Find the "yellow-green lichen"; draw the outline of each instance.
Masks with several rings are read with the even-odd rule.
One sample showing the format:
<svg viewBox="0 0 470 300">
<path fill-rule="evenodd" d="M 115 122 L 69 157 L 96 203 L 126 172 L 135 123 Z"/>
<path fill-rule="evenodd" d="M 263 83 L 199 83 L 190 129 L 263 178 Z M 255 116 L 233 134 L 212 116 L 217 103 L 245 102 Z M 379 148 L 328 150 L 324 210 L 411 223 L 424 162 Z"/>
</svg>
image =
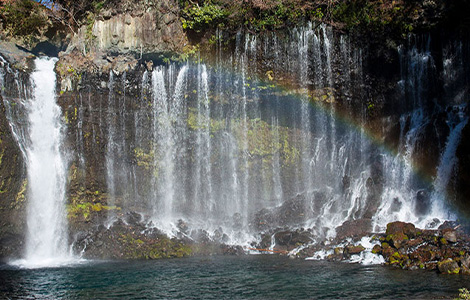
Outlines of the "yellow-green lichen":
<svg viewBox="0 0 470 300">
<path fill-rule="evenodd" d="M 15 202 L 11 204 L 11 208 L 17 209 L 17 208 L 21 207 L 24 203 L 26 198 L 27 186 L 28 182 L 27 179 L 24 179 L 20 188 L 20 189 L 15 198 Z"/>
<path fill-rule="evenodd" d="M 134 151 L 134 155 L 138 166 L 142 167 L 147 170 L 150 170 L 154 168 L 155 153 L 154 150 L 146 151 L 144 149 L 140 148 L 135 148 Z"/>
<path fill-rule="evenodd" d="M 103 205 L 100 203 L 83 202 L 85 203 L 72 203 L 68 205 L 67 206 L 67 210 L 68 218 L 71 219 L 76 219 L 81 217 L 85 220 L 89 220 L 90 217 L 92 213 L 100 212 L 104 210 L 108 211 L 109 210 L 120 210 L 120 208 L 116 206 L 109 206 Z"/>
</svg>

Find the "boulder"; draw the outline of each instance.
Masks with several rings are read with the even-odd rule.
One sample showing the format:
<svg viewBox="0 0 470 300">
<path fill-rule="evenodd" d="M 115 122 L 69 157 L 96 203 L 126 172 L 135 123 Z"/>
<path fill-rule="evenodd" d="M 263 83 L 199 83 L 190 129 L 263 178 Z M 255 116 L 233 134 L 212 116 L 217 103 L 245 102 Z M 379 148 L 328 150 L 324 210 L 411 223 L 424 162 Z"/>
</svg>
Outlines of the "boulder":
<svg viewBox="0 0 470 300">
<path fill-rule="evenodd" d="M 379 245 L 375 245 L 372 250 L 372 253 L 375 254 L 381 254 L 382 252 L 382 247 Z"/>
<path fill-rule="evenodd" d="M 462 265 L 460 271 L 460 273 L 466 275 L 470 275 L 470 268 L 467 267 Z"/>
<path fill-rule="evenodd" d="M 294 231 L 285 231 L 277 232 L 274 236 L 276 245 L 281 246 L 286 246 L 287 250 L 291 250 L 300 246 L 300 245 L 304 245 L 310 243 L 312 240 L 311 234 L 307 231 L 298 230 Z"/>
<path fill-rule="evenodd" d="M 401 248 L 403 246 L 407 243 L 409 239 L 407 235 L 406 235 L 402 232 L 397 232 L 399 233 L 391 234 L 387 235 L 386 240 L 387 242 L 397 249 Z"/>
<path fill-rule="evenodd" d="M 358 219 L 354 220 L 346 221 L 340 226 L 336 228 L 336 237 L 338 240 L 342 240 L 348 237 L 360 238 L 361 237 L 366 236 L 370 234 L 372 230 L 372 219 Z"/>
<path fill-rule="evenodd" d="M 358 244 L 360 245 L 349 245 L 345 247 L 345 252 L 349 254 L 350 255 L 359 254 L 365 250 L 365 249 L 362 245 Z"/>
<path fill-rule="evenodd" d="M 443 238 L 447 240 L 447 242 L 454 243 L 458 242 L 457 241 L 457 235 L 455 231 L 453 230 L 448 231 L 444 232 L 443 237 Z"/>
<path fill-rule="evenodd" d="M 411 238 L 413 238 L 416 234 L 416 230 L 415 226 L 411 223 L 397 221 L 387 224 L 386 235 L 391 235 L 395 234 L 402 233 L 406 235 Z"/>
<path fill-rule="evenodd" d="M 0 55 L 6 59 L 10 64 L 15 66 L 15 68 L 25 71 L 30 70 L 34 67 L 29 64 L 34 56 L 32 53 L 24 51 L 26 49 L 18 47 L 15 43 L 6 41 L 0 40 Z"/>
<path fill-rule="evenodd" d="M 336 247 L 334 250 L 334 254 L 337 255 L 343 255 L 345 249 L 342 247 Z"/>
<path fill-rule="evenodd" d="M 437 266 L 440 272 L 444 274 L 457 274 L 460 272 L 460 268 L 457 262 L 450 258 L 446 259 L 437 263 Z"/>
<path fill-rule="evenodd" d="M 466 254 L 461 260 L 461 266 L 467 268 L 465 269 L 470 269 L 470 255 Z"/>
</svg>

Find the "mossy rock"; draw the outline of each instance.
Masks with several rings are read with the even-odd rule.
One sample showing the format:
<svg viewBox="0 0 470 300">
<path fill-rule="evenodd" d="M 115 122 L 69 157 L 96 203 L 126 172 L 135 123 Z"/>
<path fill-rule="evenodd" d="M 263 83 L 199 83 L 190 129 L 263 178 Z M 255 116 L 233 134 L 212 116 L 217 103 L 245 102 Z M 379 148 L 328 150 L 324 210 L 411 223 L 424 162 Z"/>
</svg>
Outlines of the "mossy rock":
<svg viewBox="0 0 470 300">
<path fill-rule="evenodd" d="M 346 245 L 345 251 L 349 254 L 353 255 L 355 254 L 359 254 L 365 250 L 365 248 L 361 245 L 356 245 L 358 246 L 352 245 L 348 245 L 347 247 Z"/>
<path fill-rule="evenodd" d="M 375 245 L 372 250 L 371 252 L 374 254 L 381 254 L 382 252 L 382 247 L 379 245 Z"/>
<path fill-rule="evenodd" d="M 386 240 L 393 245 L 397 249 L 402 247 L 409 239 L 407 235 L 406 235 L 402 232 L 398 232 L 396 233 L 387 235 Z"/>
<path fill-rule="evenodd" d="M 397 221 L 398 222 L 394 222 L 387 224 L 386 234 L 387 236 L 402 233 L 412 238 L 416 236 L 416 228 L 412 223 L 408 223 Z"/>
<path fill-rule="evenodd" d="M 123 249 L 123 258 L 128 259 L 151 259 L 174 258 L 180 258 L 192 255 L 192 249 L 187 245 L 177 240 L 162 236 L 157 239 L 150 239 L 143 236 L 135 236 L 131 234 L 121 234 L 119 241 Z"/>
<path fill-rule="evenodd" d="M 440 272 L 444 274 L 459 274 L 460 272 L 460 268 L 457 262 L 450 258 L 446 259 L 437 263 L 437 266 Z"/>
</svg>

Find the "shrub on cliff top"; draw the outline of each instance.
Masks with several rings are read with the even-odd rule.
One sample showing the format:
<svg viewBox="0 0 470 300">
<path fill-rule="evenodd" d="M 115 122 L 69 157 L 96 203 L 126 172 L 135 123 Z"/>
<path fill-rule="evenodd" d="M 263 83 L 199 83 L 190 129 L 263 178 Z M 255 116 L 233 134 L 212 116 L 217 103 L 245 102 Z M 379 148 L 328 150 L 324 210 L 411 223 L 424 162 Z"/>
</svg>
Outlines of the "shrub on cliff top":
<svg viewBox="0 0 470 300">
<path fill-rule="evenodd" d="M 281 28 L 296 23 L 306 18 L 308 14 L 316 17 L 323 16 L 321 9 L 318 5 L 312 6 L 313 1 L 293 0 L 253 0 L 249 1 L 237 0 L 204 0 L 194 1 L 180 0 L 179 4 L 182 11 L 182 21 L 184 29 L 192 29 L 197 31 L 204 28 L 220 26 L 237 29 L 241 26 L 258 31 L 268 30 Z"/>
<path fill-rule="evenodd" d="M 43 6 L 31 0 L 19 0 L 15 1 L 5 1 L 1 7 L 0 5 L 0 22 L 1 22 L 6 34 L 12 36 L 24 36 L 39 35 L 43 34 L 44 27 L 48 24 L 48 19 Z"/>
<path fill-rule="evenodd" d="M 241 27 L 256 31 L 273 30 L 300 24 L 306 21 L 321 21 L 349 31 L 356 30 L 388 35 L 403 36 L 416 29 L 428 30 L 434 26 L 447 22 L 445 16 L 450 13 L 459 11 L 459 7 L 468 8 L 459 2 L 455 3 L 443 0 L 428 1 L 400 0 L 391 1 L 375 0 L 179 0 L 179 5 L 182 11 L 181 15 L 184 28 L 200 30 L 219 26 L 224 28 L 237 30 Z M 457 19 L 468 20 L 461 10 Z"/>
</svg>

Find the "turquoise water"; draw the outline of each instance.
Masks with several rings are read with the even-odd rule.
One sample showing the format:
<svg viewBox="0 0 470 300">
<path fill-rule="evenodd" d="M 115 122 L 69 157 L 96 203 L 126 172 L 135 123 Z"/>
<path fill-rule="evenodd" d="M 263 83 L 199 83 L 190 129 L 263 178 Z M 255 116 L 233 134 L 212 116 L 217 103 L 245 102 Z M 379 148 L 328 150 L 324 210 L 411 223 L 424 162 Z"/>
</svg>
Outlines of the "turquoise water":
<svg viewBox="0 0 470 300">
<path fill-rule="evenodd" d="M 431 271 L 405 271 L 383 266 L 365 266 L 357 264 L 296 260 L 275 256 L 256 255 L 240 257 L 216 257 L 145 261 L 88 262 L 70 267 L 35 269 L 20 269 L 5 265 L 0 265 L 0 299 L 190 299 L 451 299 L 457 295 L 459 288 L 464 287 L 470 288 L 470 277 L 455 275 L 441 275 Z"/>
</svg>

